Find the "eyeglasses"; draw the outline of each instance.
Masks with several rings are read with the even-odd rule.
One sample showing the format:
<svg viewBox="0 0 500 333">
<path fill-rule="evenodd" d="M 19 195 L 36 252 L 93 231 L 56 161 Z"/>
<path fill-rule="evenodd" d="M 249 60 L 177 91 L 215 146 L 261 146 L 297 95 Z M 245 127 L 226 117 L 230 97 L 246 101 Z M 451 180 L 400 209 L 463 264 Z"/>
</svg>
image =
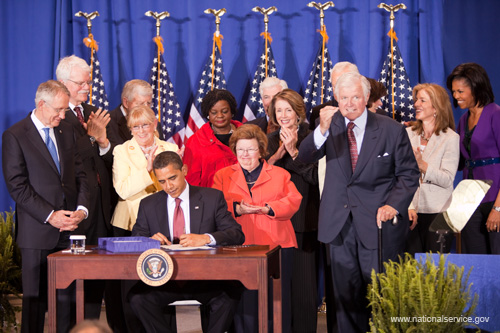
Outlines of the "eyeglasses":
<svg viewBox="0 0 500 333">
<path fill-rule="evenodd" d="M 46 104 L 57 113 L 65 113 L 71 110 L 68 106 L 68 108 L 63 108 L 57 109 L 55 108 L 46 101 L 44 99 L 44 103 Z"/>
<path fill-rule="evenodd" d="M 242 154 L 246 153 L 251 154 L 255 153 L 260 150 L 257 148 L 249 148 L 247 149 L 237 148 L 236 151 L 238 154 Z"/>
<path fill-rule="evenodd" d="M 72 82 L 77 85 L 81 87 L 84 87 L 86 85 L 90 86 L 92 83 L 92 81 L 91 80 L 87 81 L 83 81 L 79 82 L 69 79 L 67 79 L 67 80 Z"/>
<path fill-rule="evenodd" d="M 149 130 L 151 126 L 151 124 L 144 124 L 140 125 L 137 125 L 130 128 L 134 131 L 140 131 L 141 129 L 145 130 Z"/>
</svg>

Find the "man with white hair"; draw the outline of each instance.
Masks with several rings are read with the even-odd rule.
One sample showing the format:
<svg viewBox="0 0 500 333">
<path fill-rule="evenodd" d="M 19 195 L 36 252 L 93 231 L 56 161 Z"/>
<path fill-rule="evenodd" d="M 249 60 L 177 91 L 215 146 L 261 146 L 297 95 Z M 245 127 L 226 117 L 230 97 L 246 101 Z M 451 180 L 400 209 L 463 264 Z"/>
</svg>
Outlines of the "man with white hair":
<svg viewBox="0 0 500 333">
<path fill-rule="evenodd" d="M 324 108 L 330 109 L 330 107 L 338 107 L 338 103 L 335 94 L 335 87 L 338 80 L 341 75 L 348 72 L 360 73 L 356 65 L 349 62 L 345 61 L 336 63 L 332 69 L 330 79 L 331 79 L 332 89 L 334 89 L 334 99 L 328 102 L 322 104 L 315 107 L 311 110 L 311 114 L 309 119 L 310 121 L 310 129 L 313 130 L 316 128 L 316 121 L 319 116 L 320 110 Z"/>
<path fill-rule="evenodd" d="M 83 221 L 73 233 L 86 236 L 87 244 L 98 244 L 98 237 L 106 237 L 111 229 L 110 222 L 114 207 L 111 198 L 112 189 L 110 172 L 112 161 L 112 145 L 107 137 L 106 128 L 109 121 L 109 114 L 104 110 L 99 109 L 86 103 L 92 82 L 90 78 L 91 68 L 83 59 L 73 55 L 61 59 L 56 69 L 57 80 L 64 84 L 70 93 L 69 100 L 69 109 L 63 122 L 70 124 L 75 131 L 77 152 L 81 156 L 89 187 L 90 196 L 89 213 L 87 220 Z M 104 286 L 104 281 L 85 281 L 85 317 L 98 319 L 100 315 Z"/>
<path fill-rule="evenodd" d="M 369 330 L 369 321 L 370 313 L 366 297 L 367 286 L 371 281 L 371 270 L 378 271 L 378 247 L 377 228 L 382 226 L 382 222 L 398 219 L 399 223 L 384 223 L 382 255 L 383 261 L 396 260 L 403 251 L 409 227 L 407 210 L 419 183 L 419 170 L 405 128 L 388 117 L 369 112 L 366 107 L 370 92 L 370 85 L 367 79 L 358 73 L 349 72 L 340 76 L 335 88 L 335 95 L 339 103 L 339 107 L 323 108 L 320 113 L 320 124 L 301 144 L 298 158 L 307 163 L 313 163 L 325 155 L 327 160 L 325 185 L 319 212 L 319 240 L 329 246 L 331 260 L 336 309 L 339 332 L 365 332 Z"/>
<path fill-rule="evenodd" d="M 272 125 L 269 121 L 268 109 L 273 97 L 284 89 L 288 88 L 286 81 L 279 79 L 275 77 L 266 77 L 261 83 L 259 87 L 259 92 L 262 100 L 263 106 L 265 113 L 265 117 L 260 117 L 246 123 L 249 124 L 253 124 L 258 126 L 267 134 L 271 133 L 278 129 L 278 127 Z"/>
<path fill-rule="evenodd" d="M 143 80 L 138 79 L 134 79 L 127 82 L 122 90 L 121 99 L 121 104 L 116 108 L 109 112 L 111 119 L 107 127 L 107 134 L 109 139 L 112 143 L 117 145 L 129 140 L 132 138 L 131 132 L 127 125 L 126 117 L 129 111 L 136 106 L 143 105 L 151 107 L 153 95 L 153 90 L 150 84 Z"/>
</svg>

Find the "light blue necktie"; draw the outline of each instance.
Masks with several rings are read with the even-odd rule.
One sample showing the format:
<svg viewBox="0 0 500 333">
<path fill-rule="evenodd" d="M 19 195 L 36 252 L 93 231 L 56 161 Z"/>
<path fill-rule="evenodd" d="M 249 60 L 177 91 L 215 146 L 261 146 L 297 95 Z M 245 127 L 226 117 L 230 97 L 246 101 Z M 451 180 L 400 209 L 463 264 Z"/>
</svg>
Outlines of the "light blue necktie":
<svg viewBox="0 0 500 333">
<path fill-rule="evenodd" d="M 48 149 L 54 161 L 59 172 L 60 174 L 60 166 L 56 148 L 54 143 L 50 137 L 49 132 L 50 129 L 48 128 L 43 128 L 43 129 L 45 133 L 45 142 Z"/>
</svg>

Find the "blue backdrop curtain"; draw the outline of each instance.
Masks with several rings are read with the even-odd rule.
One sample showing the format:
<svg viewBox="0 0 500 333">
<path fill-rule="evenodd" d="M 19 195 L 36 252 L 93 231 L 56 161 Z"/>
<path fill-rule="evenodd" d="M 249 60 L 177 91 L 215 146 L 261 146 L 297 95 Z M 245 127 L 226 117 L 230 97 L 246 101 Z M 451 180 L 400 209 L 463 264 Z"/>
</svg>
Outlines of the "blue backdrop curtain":
<svg viewBox="0 0 500 333">
<path fill-rule="evenodd" d="M 161 34 L 164 39 L 164 58 L 182 110 L 189 110 L 205 62 L 211 51 L 213 33 L 215 29 L 214 16 L 202 13 L 207 8 L 226 8 L 227 12 L 222 18 L 221 31 L 223 35 L 222 56 L 228 88 L 235 96 L 239 104 L 240 120 L 248 96 L 248 92 L 262 46 L 263 16 L 250 10 L 257 5 L 262 7 L 277 6 L 278 12 L 270 16 L 269 30 L 273 38 L 272 45 L 279 77 L 285 79 L 291 88 L 301 93 L 305 88 L 319 41 L 319 12 L 307 6 L 307 0 L 261 0 L 193 0 L 175 1 L 153 0 L 134 1 L 130 0 L 2 0 L 0 4 L 0 23 L 2 39 L 0 57 L 0 99 L 3 106 L 0 111 L 0 132 L 26 116 L 34 107 L 34 94 L 39 83 L 55 77 L 55 67 L 62 56 L 75 54 L 89 61 L 90 53 L 81 40 L 87 36 L 86 19 L 73 17 L 77 11 L 92 12 L 96 10 L 101 14 L 93 22 L 93 36 L 99 43 L 98 55 L 111 109 L 119 104 L 121 89 L 126 81 L 136 78 L 147 80 L 156 49 L 152 39 L 156 33 L 154 20 L 143 15 L 147 11 L 170 11 L 170 17 L 162 21 Z M 396 30 L 402 55 L 412 85 L 422 82 L 444 83 L 447 75 L 458 63 L 474 61 L 484 66 L 490 75 L 495 93 L 500 97 L 500 70 L 497 65 L 500 45 L 497 18 L 500 13 L 500 2 L 496 0 L 400 0 L 409 8 L 396 14 Z M 325 22 L 330 39 L 328 45 L 333 62 L 350 61 L 357 64 L 361 73 L 377 79 L 388 50 L 389 13 L 377 8 L 381 0 L 335 0 L 335 8 L 325 11 Z M 0 183 L 0 212 L 13 206 L 2 176 Z M 455 114 L 457 120 L 462 112 L 456 109 Z"/>
</svg>

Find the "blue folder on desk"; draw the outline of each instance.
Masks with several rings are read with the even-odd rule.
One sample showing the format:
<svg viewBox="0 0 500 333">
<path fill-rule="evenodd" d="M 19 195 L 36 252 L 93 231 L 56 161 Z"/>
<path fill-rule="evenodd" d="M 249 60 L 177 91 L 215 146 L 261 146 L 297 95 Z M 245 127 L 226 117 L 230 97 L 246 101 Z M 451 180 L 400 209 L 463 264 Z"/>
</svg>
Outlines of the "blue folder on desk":
<svg viewBox="0 0 500 333">
<path fill-rule="evenodd" d="M 156 240 L 146 237 L 106 237 L 104 238 L 98 238 L 98 244 L 99 248 L 108 251 L 116 253 L 122 253 L 143 252 L 152 248 L 160 248 L 160 241 Z"/>
</svg>

